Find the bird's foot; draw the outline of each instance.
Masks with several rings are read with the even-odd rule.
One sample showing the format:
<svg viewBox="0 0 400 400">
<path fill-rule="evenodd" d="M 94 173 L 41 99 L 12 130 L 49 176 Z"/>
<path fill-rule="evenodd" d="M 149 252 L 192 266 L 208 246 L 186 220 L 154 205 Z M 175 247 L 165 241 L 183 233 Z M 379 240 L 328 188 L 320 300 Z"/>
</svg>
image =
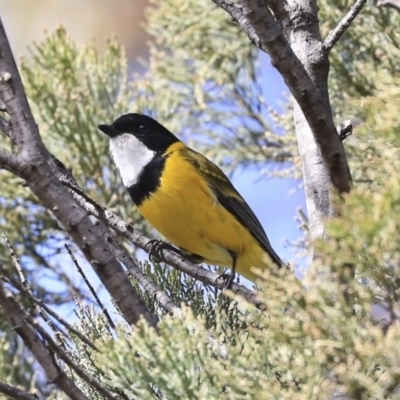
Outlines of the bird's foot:
<svg viewBox="0 0 400 400">
<path fill-rule="evenodd" d="M 227 272 L 220 275 L 219 276 L 217 279 L 217 280 L 222 279 L 224 283 L 223 286 L 223 290 L 231 288 L 231 286 L 235 278 L 235 272 L 231 271 L 232 272 Z"/>
<path fill-rule="evenodd" d="M 148 242 L 145 249 L 149 249 L 149 257 L 152 261 L 157 262 L 164 261 L 163 252 L 165 250 L 170 251 L 193 263 L 198 264 L 202 262 L 203 258 L 197 255 L 193 254 L 189 254 L 175 247 L 170 244 L 160 240 L 154 239 Z"/>
<path fill-rule="evenodd" d="M 149 259 L 153 262 L 160 262 L 164 260 L 163 254 L 163 250 L 175 251 L 178 250 L 171 245 L 163 241 L 155 239 L 153 239 L 148 242 L 146 246 L 146 250 L 148 250 L 149 255 Z"/>
</svg>

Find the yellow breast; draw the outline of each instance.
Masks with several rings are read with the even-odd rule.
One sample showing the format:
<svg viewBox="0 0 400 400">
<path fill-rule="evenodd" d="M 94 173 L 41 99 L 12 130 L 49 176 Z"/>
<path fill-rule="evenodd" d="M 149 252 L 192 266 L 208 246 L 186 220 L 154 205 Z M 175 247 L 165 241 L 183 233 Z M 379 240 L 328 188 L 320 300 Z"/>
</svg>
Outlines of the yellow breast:
<svg viewBox="0 0 400 400">
<path fill-rule="evenodd" d="M 263 257 L 264 253 L 256 241 L 246 228 L 241 225 L 233 215 L 220 205 L 211 189 L 194 167 L 186 158 L 182 156 L 181 150 L 188 150 L 183 143 L 179 142 L 170 147 L 158 189 L 139 205 L 139 211 L 146 220 L 152 225 L 167 239 L 176 246 L 190 253 L 200 255 L 207 263 L 230 267 L 232 266 L 232 259 L 229 250 L 237 255 L 237 272 L 250 279 L 254 280 L 254 274 L 250 271 L 251 267 L 263 268 L 265 264 Z"/>
</svg>

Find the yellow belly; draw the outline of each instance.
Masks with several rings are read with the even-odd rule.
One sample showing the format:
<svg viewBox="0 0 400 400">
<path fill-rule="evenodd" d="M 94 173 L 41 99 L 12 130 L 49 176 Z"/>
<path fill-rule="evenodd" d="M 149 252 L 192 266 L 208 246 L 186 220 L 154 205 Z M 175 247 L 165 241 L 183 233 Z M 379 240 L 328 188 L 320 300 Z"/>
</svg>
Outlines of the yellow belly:
<svg viewBox="0 0 400 400">
<path fill-rule="evenodd" d="M 234 252 L 237 256 L 236 272 L 253 281 L 256 277 L 251 270 L 252 267 L 265 268 L 264 253 L 252 235 L 237 221 L 235 217 L 219 204 L 209 187 L 203 183 L 191 163 L 171 153 L 167 160 L 159 189 L 140 205 L 139 210 L 143 217 L 174 245 L 191 253 L 199 255 L 208 263 L 221 266 L 232 267 L 232 258 L 229 251 Z"/>
</svg>

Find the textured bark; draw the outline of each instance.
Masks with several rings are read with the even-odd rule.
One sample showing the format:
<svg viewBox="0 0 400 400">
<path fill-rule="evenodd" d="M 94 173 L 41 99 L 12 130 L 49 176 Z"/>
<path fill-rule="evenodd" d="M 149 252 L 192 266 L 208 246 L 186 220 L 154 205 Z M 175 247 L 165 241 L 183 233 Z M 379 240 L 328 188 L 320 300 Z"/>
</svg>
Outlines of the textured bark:
<svg viewBox="0 0 400 400">
<path fill-rule="evenodd" d="M 352 22 L 356 17 L 362 9 L 365 4 L 367 0 L 357 0 L 356 2 L 350 9 L 346 15 L 333 31 L 327 37 L 324 42 L 324 48 L 328 53 L 336 43 L 342 36 L 349 27 Z"/>
<path fill-rule="evenodd" d="M 55 384 L 73 400 L 89 400 L 75 384 L 59 367 L 56 362 L 54 356 L 46 347 L 46 346 L 34 330 L 26 321 L 26 315 L 10 291 L 6 290 L 4 286 L 0 281 L 0 305 L 4 311 L 5 317 L 15 331 L 22 339 L 27 347 L 35 357 L 38 362 L 43 368 L 50 382 Z"/>
<path fill-rule="evenodd" d="M 311 240 L 322 237 L 324 232 L 323 219 L 332 215 L 330 179 L 328 170 L 322 161 L 321 149 L 314 137 L 313 133 L 299 104 L 295 100 L 294 105 L 294 118 L 299 149 L 302 162 L 304 185 L 309 222 Z M 310 0 L 289 0 L 290 39 L 291 47 L 318 90 L 321 98 L 322 104 L 326 109 L 326 114 L 330 116 L 330 121 L 333 125 L 332 113 L 330 107 L 327 83 L 329 68 L 329 60 L 324 50 L 320 35 L 316 1 Z M 332 146 L 336 143 L 339 152 L 342 145 L 335 131 Z M 319 132 L 320 135 L 326 132 Z"/>
<path fill-rule="evenodd" d="M 35 394 L 31 394 L 15 387 L 7 384 L 3 382 L 0 382 L 0 392 L 10 397 L 11 398 L 19 400 L 38 400 L 39 398 Z"/>
</svg>

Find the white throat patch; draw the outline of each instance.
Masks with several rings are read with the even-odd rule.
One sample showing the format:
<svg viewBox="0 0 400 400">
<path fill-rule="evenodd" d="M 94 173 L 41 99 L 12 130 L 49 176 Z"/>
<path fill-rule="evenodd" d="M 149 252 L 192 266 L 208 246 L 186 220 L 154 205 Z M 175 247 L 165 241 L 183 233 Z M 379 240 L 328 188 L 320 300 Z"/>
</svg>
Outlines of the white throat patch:
<svg viewBox="0 0 400 400">
<path fill-rule="evenodd" d="M 149 149 L 139 140 L 133 134 L 122 134 L 110 139 L 110 151 L 116 165 L 120 173 L 124 186 L 128 188 L 137 183 L 139 177 L 145 166 L 153 159 L 155 152 Z"/>
</svg>

